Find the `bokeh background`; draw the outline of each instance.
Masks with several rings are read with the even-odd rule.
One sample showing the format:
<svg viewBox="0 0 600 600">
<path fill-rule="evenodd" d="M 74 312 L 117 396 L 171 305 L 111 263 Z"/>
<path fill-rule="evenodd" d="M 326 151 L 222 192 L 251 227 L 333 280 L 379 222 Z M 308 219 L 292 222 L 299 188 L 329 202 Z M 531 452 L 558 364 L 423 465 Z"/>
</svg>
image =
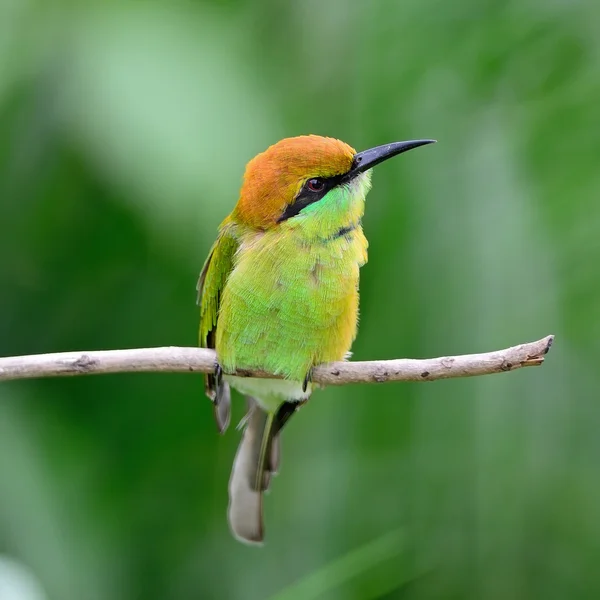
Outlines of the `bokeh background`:
<svg viewBox="0 0 600 600">
<path fill-rule="evenodd" d="M 361 330 L 353 350 L 355 359 L 432 356 L 492 350 L 556 333 L 556 344 L 543 368 L 467 380 L 338 388 L 319 392 L 285 432 L 283 469 L 266 501 L 267 544 L 261 549 L 245 547 L 231 539 L 225 519 L 229 470 L 240 434 L 217 435 L 200 376 L 146 374 L 13 382 L 0 385 L 0 596 L 3 600 L 390 599 L 575 599 L 600 597 L 600 277 L 600 4 L 595 0 L 316 1 L 230 0 L 221 2 L 0 0 L 0 355 L 74 350 L 197 344 L 196 278 L 221 220 L 235 204 L 245 162 L 279 138 L 308 132 L 338 137 L 361 149 L 398 139 L 433 136 L 440 142 L 377 167 L 364 221 L 371 259 L 362 272 Z M 237 397 L 235 419 L 243 414 Z"/>
</svg>

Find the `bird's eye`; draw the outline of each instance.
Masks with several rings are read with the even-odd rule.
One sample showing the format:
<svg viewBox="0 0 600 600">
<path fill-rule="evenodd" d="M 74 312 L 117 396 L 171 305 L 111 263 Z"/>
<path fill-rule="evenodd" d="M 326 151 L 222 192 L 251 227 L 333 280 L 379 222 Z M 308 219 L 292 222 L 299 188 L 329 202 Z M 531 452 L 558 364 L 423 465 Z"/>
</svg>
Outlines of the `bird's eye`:
<svg viewBox="0 0 600 600">
<path fill-rule="evenodd" d="M 322 180 L 317 178 L 313 178 L 313 179 L 308 180 L 307 184 L 306 184 L 308 189 L 312 192 L 320 192 L 324 190 L 325 184 Z"/>
</svg>

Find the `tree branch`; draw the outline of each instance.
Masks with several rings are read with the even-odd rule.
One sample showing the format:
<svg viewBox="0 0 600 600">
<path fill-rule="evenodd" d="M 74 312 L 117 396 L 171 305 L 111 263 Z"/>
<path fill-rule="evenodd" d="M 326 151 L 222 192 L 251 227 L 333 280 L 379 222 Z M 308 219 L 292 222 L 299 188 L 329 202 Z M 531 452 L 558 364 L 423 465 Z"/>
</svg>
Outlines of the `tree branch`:
<svg viewBox="0 0 600 600">
<path fill-rule="evenodd" d="M 314 367 L 312 381 L 320 386 L 395 381 L 429 381 L 448 378 L 466 377 L 510 371 L 523 367 L 541 365 L 554 340 L 554 336 L 550 335 L 537 341 L 523 344 L 494 352 L 427 359 L 402 359 L 361 362 L 335 362 Z M 214 350 L 185 347 L 163 347 L 124 350 L 71 352 L 0 358 L 0 381 L 45 377 L 134 372 L 212 372 L 217 364 Z M 240 371 L 234 374 L 239 376 L 274 377 L 268 373 Z"/>
</svg>

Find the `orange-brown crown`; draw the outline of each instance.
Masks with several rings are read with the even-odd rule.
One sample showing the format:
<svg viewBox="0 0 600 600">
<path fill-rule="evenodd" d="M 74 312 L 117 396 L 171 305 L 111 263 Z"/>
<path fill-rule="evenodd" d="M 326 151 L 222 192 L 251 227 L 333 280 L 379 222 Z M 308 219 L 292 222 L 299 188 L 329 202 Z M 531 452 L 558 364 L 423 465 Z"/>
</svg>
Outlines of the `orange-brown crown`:
<svg viewBox="0 0 600 600">
<path fill-rule="evenodd" d="M 266 228 L 275 225 L 287 205 L 293 202 L 305 181 L 310 178 L 319 177 L 325 178 L 343 174 L 350 170 L 353 158 L 356 153 L 354 149 L 340 140 L 313 135 L 282 139 L 248 162 L 245 172 L 239 200 L 234 211 L 234 217 L 246 224 L 258 228 Z"/>
</svg>

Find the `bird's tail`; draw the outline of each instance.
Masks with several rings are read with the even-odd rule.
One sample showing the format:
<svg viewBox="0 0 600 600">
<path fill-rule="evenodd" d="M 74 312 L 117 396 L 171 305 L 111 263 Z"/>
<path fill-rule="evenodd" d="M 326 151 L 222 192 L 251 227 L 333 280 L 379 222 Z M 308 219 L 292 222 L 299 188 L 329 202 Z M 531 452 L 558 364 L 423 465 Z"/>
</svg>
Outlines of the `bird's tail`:
<svg viewBox="0 0 600 600">
<path fill-rule="evenodd" d="M 252 397 L 247 397 L 248 407 L 244 431 L 234 462 L 229 484 L 229 499 L 228 518 L 231 529 L 236 538 L 248 543 L 262 543 L 264 535 L 262 501 L 262 493 L 268 489 L 272 476 L 278 471 L 280 459 L 280 447 L 279 434 L 283 426 L 298 407 L 296 403 L 284 402 L 277 413 L 265 411 Z"/>
</svg>

